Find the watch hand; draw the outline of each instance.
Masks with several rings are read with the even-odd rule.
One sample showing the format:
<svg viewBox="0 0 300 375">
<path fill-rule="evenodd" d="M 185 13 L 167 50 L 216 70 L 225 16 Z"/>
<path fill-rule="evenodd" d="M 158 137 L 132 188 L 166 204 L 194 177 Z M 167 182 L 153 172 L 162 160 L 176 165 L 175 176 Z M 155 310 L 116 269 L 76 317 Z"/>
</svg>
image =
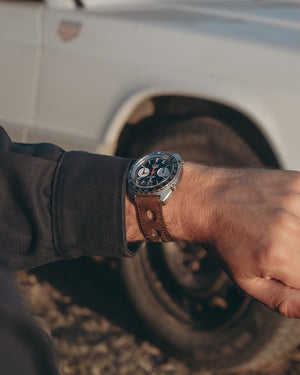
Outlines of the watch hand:
<svg viewBox="0 0 300 375">
<path fill-rule="evenodd" d="M 152 181 L 153 175 L 155 168 L 158 158 L 156 158 L 152 171 L 150 177 L 148 181 L 147 185 L 148 187 L 151 181 Z"/>
<path fill-rule="evenodd" d="M 156 158 L 153 168 L 151 173 L 150 180 L 152 178 L 155 168 L 158 158 Z"/>
</svg>

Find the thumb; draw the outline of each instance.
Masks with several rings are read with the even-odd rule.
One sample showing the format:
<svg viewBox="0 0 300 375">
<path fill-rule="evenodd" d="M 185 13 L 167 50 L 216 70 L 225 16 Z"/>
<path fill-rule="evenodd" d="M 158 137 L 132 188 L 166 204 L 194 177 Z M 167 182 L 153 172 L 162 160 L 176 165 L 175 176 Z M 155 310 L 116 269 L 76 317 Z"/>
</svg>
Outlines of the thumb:
<svg viewBox="0 0 300 375">
<path fill-rule="evenodd" d="M 287 317 L 292 318 L 300 318 L 300 290 L 287 286 L 283 284 L 279 281 L 274 279 L 269 280 L 261 278 L 254 278 L 256 279 L 244 280 L 239 282 L 240 287 L 248 294 L 272 309 Z"/>
</svg>

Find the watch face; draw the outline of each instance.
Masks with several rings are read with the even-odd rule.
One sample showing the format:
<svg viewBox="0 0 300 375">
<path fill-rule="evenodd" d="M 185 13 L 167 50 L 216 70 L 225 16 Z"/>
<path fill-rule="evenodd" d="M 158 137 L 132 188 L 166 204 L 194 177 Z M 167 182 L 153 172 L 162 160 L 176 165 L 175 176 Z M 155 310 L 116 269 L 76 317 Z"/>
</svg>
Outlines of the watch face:
<svg viewBox="0 0 300 375">
<path fill-rule="evenodd" d="M 177 173 L 178 169 L 178 162 L 174 156 L 164 152 L 155 152 L 148 155 L 137 161 L 131 168 L 129 174 L 129 185 L 136 191 L 145 193 L 159 190 L 165 187 L 173 180 Z"/>
</svg>

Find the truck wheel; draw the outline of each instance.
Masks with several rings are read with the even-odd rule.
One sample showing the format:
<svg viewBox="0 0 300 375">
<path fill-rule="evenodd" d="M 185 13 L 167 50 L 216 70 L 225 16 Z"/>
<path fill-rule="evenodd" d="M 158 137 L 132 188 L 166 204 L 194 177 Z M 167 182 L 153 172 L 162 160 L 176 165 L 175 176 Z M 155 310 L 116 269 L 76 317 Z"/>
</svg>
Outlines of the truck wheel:
<svg viewBox="0 0 300 375">
<path fill-rule="evenodd" d="M 299 343 L 300 321 L 285 318 L 243 295 L 200 244 L 192 244 L 181 242 L 154 244 L 144 242 L 132 244 L 133 250 L 139 250 L 134 258 L 122 260 L 121 271 L 130 297 L 136 309 L 159 344 L 186 359 L 192 364 L 205 369 L 251 369 L 256 368 L 285 354 Z M 136 137 L 137 141 L 132 145 L 130 154 L 134 157 L 153 151 L 166 151 L 179 153 L 184 160 L 191 160 L 212 165 L 255 167 L 262 167 L 263 163 L 245 141 L 223 122 L 209 117 L 198 116 L 184 119 L 165 118 L 155 122 L 147 120 Z"/>
</svg>

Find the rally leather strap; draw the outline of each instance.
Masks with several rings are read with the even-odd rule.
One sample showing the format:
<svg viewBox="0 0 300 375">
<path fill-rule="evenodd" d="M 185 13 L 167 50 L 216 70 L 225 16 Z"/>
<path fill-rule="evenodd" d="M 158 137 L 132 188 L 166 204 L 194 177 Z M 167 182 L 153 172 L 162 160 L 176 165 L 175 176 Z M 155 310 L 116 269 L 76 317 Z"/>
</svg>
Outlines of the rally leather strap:
<svg viewBox="0 0 300 375">
<path fill-rule="evenodd" d="M 142 231 L 144 236 L 148 241 L 155 242 L 159 242 L 166 241 L 164 242 L 174 241 L 167 231 L 163 217 L 162 210 L 162 204 L 159 196 L 152 196 L 148 197 L 140 196 L 136 196 L 135 199 L 139 221 L 140 227 Z"/>
</svg>

